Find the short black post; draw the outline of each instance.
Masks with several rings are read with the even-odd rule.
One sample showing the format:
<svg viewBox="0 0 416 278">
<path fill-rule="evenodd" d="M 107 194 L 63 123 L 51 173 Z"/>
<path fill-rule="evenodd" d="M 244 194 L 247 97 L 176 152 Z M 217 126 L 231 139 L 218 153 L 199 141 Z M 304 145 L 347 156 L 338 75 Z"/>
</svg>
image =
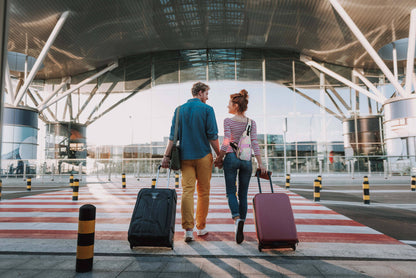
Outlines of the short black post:
<svg viewBox="0 0 416 278">
<path fill-rule="evenodd" d="M 69 184 L 70 182 L 70 186 L 72 189 L 74 181 L 74 177 L 72 173 L 70 176 Z"/>
<path fill-rule="evenodd" d="M 31 191 L 31 179 L 29 176 L 27 179 L 27 191 Z"/>
<path fill-rule="evenodd" d="M 122 173 L 122 188 L 126 188 L 126 174 L 124 173 Z"/>
<path fill-rule="evenodd" d="M 72 200 L 74 201 L 78 201 L 79 189 L 79 181 L 78 179 L 74 179 L 73 190 Z"/>
<path fill-rule="evenodd" d="M 0 199 L 1 201 L 2 189 L 2 181 L 0 178 Z"/>
<path fill-rule="evenodd" d="M 363 187 L 363 200 L 364 204 L 370 204 L 370 191 L 368 177 L 366 176 L 364 176 L 364 179 L 362 187 Z"/>
<path fill-rule="evenodd" d="M 290 174 L 286 174 L 286 179 L 285 188 L 288 189 L 290 188 Z"/>
<path fill-rule="evenodd" d="M 416 176 L 412 176 L 411 179 L 411 191 L 416 191 Z"/>
<path fill-rule="evenodd" d="M 315 202 L 319 202 L 320 200 L 320 184 L 318 179 L 315 179 L 314 182 L 314 200 Z"/>
<path fill-rule="evenodd" d="M 156 178 L 152 178 L 152 183 L 151 188 L 153 188 L 154 190 L 156 183 Z"/>
<path fill-rule="evenodd" d="M 95 229 L 96 210 L 95 205 L 87 204 L 80 207 L 79 214 L 78 237 L 77 243 L 76 264 L 76 272 L 88 272 L 92 270 L 93 264 L 94 247 Z"/>
<path fill-rule="evenodd" d="M 320 186 L 320 190 L 322 190 L 322 176 L 320 175 L 318 175 L 317 179 L 319 180 Z"/>
<path fill-rule="evenodd" d="M 179 174 L 177 173 L 175 173 L 175 188 L 179 188 Z"/>
</svg>

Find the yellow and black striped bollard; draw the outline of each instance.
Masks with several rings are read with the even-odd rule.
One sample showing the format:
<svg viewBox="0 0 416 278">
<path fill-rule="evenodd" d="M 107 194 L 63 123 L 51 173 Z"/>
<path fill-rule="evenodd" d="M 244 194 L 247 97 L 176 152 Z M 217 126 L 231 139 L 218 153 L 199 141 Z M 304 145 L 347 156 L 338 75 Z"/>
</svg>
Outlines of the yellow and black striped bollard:
<svg viewBox="0 0 416 278">
<path fill-rule="evenodd" d="M 370 191 L 368 177 L 366 176 L 364 176 L 364 179 L 362 187 L 363 187 L 363 198 L 364 204 L 370 204 Z"/>
<path fill-rule="evenodd" d="M 124 173 L 122 173 L 122 188 L 126 188 L 126 174 Z"/>
<path fill-rule="evenodd" d="M 74 179 L 73 190 L 72 200 L 75 201 L 79 200 L 78 199 L 79 191 L 79 181 L 78 179 Z"/>
<path fill-rule="evenodd" d="M 411 179 L 411 191 L 416 191 L 416 176 L 412 176 Z"/>
<path fill-rule="evenodd" d="M 2 181 L 0 178 L 0 199 L 1 201 L 2 189 Z"/>
<path fill-rule="evenodd" d="M 31 191 L 31 178 L 29 178 L 31 177 L 27 178 L 27 191 Z"/>
<path fill-rule="evenodd" d="M 320 186 L 320 192 L 322 189 L 322 176 L 320 175 L 318 175 L 317 179 L 319 180 Z"/>
<path fill-rule="evenodd" d="M 152 178 L 152 183 L 151 188 L 153 188 L 154 190 L 156 183 L 156 178 Z"/>
<path fill-rule="evenodd" d="M 314 200 L 315 202 L 319 202 L 320 200 L 320 184 L 318 179 L 315 179 L 314 182 Z"/>
<path fill-rule="evenodd" d="M 177 173 L 175 173 L 175 188 L 179 188 L 179 174 Z"/>
<path fill-rule="evenodd" d="M 95 206 L 90 204 L 82 205 L 79 212 L 78 237 L 77 242 L 76 265 L 76 272 L 88 272 L 92 270 L 93 262 L 94 249 L 95 227 L 96 210 Z"/>
<path fill-rule="evenodd" d="M 286 179 L 285 188 L 288 189 L 290 188 L 290 174 L 286 174 Z"/>
<path fill-rule="evenodd" d="M 74 181 L 74 177 L 71 173 L 69 182 L 70 184 L 71 189 L 73 186 Z"/>
</svg>

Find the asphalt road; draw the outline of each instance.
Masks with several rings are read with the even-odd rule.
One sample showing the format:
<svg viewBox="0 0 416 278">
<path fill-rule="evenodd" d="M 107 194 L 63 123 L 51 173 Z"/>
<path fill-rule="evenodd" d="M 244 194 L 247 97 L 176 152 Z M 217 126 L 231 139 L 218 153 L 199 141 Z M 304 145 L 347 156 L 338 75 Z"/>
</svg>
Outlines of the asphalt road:
<svg viewBox="0 0 416 278">
<path fill-rule="evenodd" d="M 353 180 L 333 179 L 325 180 L 324 176 L 320 196 L 320 203 L 325 206 L 360 223 L 372 228 L 396 239 L 403 241 L 412 241 L 411 245 L 416 246 L 416 191 L 410 191 L 410 183 L 406 179 L 394 180 L 384 180 L 370 181 L 370 204 L 365 206 L 363 199 L 362 180 L 358 179 Z M 290 186 L 290 190 L 310 200 L 313 200 L 313 180 L 309 181 L 298 181 L 292 180 Z M 285 183 L 279 182 L 280 185 Z"/>
</svg>

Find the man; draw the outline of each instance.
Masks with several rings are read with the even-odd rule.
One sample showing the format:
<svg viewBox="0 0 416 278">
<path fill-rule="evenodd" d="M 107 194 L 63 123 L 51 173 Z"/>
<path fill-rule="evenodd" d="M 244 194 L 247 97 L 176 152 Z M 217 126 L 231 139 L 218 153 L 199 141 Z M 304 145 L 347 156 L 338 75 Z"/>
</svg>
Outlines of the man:
<svg viewBox="0 0 416 278">
<path fill-rule="evenodd" d="M 217 155 L 219 154 L 218 130 L 215 116 L 213 108 L 207 104 L 209 86 L 201 82 L 193 84 L 192 91 L 193 97 L 180 107 L 179 116 L 178 138 L 180 142 L 181 156 L 182 186 L 183 189 L 181 207 L 182 221 L 182 227 L 185 231 L 185 242 L 189 242 L 193 240 L 194 218 L 194 199 L 195 183 L 197 180 L 197 193 L 198 197 L 197 202 L 196 219 L 197 235 L 202 236 L 207 234 L 206 225 L 206 221 L 209 205 L 210 183 L 212 171 L 213 159 L 211 145 Z M 173 144 L 176 115 L 176 109 L 173 117 L 169 141 L 162 162 L 162 168 L 169 168 L 170 154 Z"/>
</svg>

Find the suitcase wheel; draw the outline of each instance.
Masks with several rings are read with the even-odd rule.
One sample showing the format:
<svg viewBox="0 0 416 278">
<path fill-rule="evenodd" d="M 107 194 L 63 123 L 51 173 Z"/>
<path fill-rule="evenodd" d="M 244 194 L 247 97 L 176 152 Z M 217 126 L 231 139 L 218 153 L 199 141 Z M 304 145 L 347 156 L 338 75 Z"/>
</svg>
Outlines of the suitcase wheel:
<svg viewBox="0 0 416 278">
<path fill-rule="evenodd" d="M 296 244 L 294 244 L 291 246 L 294 252 L 296 249 Z"/>
<path fill-rule="evenodd" d="M 262 252 L 262 246 L 260 244 L 258 247 L 259 252 Z"/>
</svg>

